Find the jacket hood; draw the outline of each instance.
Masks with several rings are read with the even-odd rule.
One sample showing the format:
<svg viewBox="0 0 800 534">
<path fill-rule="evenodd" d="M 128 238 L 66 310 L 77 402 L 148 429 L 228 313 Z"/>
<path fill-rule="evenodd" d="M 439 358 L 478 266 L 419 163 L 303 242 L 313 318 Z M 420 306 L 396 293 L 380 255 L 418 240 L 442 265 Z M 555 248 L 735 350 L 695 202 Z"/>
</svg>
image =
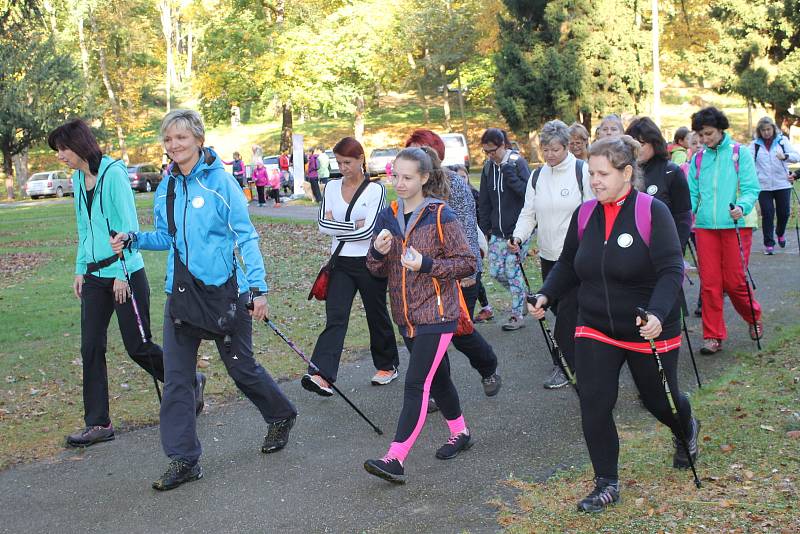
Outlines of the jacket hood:
<svg viewBox="0 0 800 534">
<path fill-rule="evenodd" d="M 404 204 L 402 199 L 398 199 L 397 202 L 398 210 L 397 208 L 396 219 L 404 236 L 407 237 L 411 228 L 413 228 L 413 223 L 417 218 L 419 213 L 424 210 L 427 206 L 435 204 L 443 204 L 444 202 L 439 199 L 429 197 L 425 197 L 421 203 L 413 210 L 410 218 L 408 219 L 412 222 L 412 226 L 408 229 L 406 226 L 404 214 Z"/>
<path fill-rule="evenodd" d="M 784 137 L 781 133 L 777 133 L 772 139 L 771 146 L 778 144 L 780 144 Z M 758 137 L 754 140 L 754 144 L 756 144 L 766 148 L 766 145 L 764 141 L 761 137 Z"/>
</svg>

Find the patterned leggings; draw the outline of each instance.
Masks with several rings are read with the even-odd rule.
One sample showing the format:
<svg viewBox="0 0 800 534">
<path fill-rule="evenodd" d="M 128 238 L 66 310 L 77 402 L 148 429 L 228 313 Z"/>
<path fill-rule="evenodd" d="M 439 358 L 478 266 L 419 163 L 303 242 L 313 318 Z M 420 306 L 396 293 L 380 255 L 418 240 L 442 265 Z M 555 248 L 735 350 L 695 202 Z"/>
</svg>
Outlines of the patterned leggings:
<svg viewBox="0 0 800 534">
<path fill-rule="evenodd" d="M 489 266 L 490 275 L 511 292 L 512 300 L 512 315 L 521 318 L 523 313 L 527 288 L 521 271 L 519 262 L 525 260 L 530 243 L 530 239 L 520 245 L 520 258 L 515 254 L 509 251 L 507 247 L 507 241 L 492 234 L 489 240 L 488 248 Z"/>
</svg>

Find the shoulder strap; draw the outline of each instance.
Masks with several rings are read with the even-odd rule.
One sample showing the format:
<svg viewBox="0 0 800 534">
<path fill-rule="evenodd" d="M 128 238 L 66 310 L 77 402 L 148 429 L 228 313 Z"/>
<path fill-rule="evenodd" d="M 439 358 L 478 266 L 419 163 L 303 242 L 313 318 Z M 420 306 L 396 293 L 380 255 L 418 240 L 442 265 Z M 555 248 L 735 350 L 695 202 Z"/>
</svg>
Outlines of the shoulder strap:
<svg viewBox="0 0 800 534">
<path fill-rule="evenodd" d="M 755 143 L 754 154 L 754 160 L 757 158 L 760 147 L 761 146 L 757 143 Z"/>
<path fill-rule="evenodd" d="M 166 204 L 168 228 L 169 235 L 174 239 L 177 231 L 175 223 L 174 212 L 175 196 L 175 178 L 171 173 L 169 176 L 167 193 L 166 198 Z"/>
<path fill-rule="evenodd" d="M 595 208 L 597 204 L 597 199 L 591 199 L 581 204 L 579 208 L 578 215 L 578 240 L 580 241 L 587 225 L 589 219 Z"/>
<path fill-rule="evenodd" d="M 539 176 L 541 172 L 542 167 L 539 167 L 533 171 L 530 181 L 531 183 L 531 188 L 535 191 Z"/>
<path fill-rule="evenodd" d="M 116 164 L 119 160 L 113 160 L 104 170 L 97 181 L 95 191 L 99 193 L 99 202 L 101 215 L 105 218 L 103 204 L 103 195 L 101 190 L 101 186 L 104 178 L 107 172 L 112 165 Z M 108 226 L 108 220 L 106 220 Z"/>
<path fill-rule="evenodd" d="M 699 182 L 699 178 L 701 170 L 701 164 L 705 150 L 703 149 L 698 152 L 695 156 L 694 161 L 696 172 L 696 178 Z"/>
<path fill-rule="evenodd" d="M 583 201 L 584 195 L 584 189 L 582 179 L 582 174 L 584 161 L 580 159 L 576 158 L 576 165 L 575 169 L 576 173 L 576 178 L 581 197 L 581 201 Z"/>
<path fill-rule="evenodd" d="M 443 203 L 439 205 L 437 211 L 437 228 L 440 241 L 441 244 L 444 244 L 443 228 L 441 222 L 441 214 L 444 207 Z"/>
<path fill-rule="evenodd" d="M 635 202 L 635 222 L 637 230 L 645 243 L 649 248 L 651 239 L 652 225 L 652 218 L 651 209 L 653 197 L 647 194 L 640 193 L 636 195 Z"/>
<path fill-rule="evenodd" d="M 370 179 L 364 179 L 355 192 L 348 206 L 345 217 L 345 221 L 349 221 L 352 210 L 357 200 L 361 194 L 370 183 Z"/>
<path fill-rule="evenodd" d="M 738 143 L 734 143 L 733 148 L 733 158 L 735 170 L 737 174 L 737 178 L 738 177 L 739 169 L 739 164 L 740 146 L 742 146 Z"/>
</svg>

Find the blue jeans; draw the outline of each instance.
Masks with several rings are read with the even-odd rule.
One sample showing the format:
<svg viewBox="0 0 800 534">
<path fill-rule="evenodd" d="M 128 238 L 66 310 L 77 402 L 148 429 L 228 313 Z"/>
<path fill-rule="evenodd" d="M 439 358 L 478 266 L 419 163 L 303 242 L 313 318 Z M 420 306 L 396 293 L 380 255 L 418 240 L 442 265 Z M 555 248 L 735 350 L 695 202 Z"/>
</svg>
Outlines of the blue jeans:
<svg viewBox="0 0 800 534">
<path fill-rule="evenodd" d="M 787 188 L 773 191 L 761 191 L 759 195 L 759 203 L 761 212 L 763 229 L 763 239 L 765 247 L 774 247 L 776 243 L 774 237 L 775 233 L 779 237 L 784 237 L 786 228 L 790 215 L 791 189 Z M 777 229 L 775 226 L 775 220 L 777 214 Z"/>
</svg>

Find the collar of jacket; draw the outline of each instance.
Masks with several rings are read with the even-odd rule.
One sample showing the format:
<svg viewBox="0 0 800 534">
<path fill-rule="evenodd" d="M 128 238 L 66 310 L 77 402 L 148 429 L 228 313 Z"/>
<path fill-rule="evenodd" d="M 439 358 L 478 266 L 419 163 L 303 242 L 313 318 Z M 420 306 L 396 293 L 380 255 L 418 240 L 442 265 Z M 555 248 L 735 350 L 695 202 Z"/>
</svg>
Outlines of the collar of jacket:
<svg viewBox="0 0 800 534">
<path fill-rule="evenodd" d="M 560 163 L 556 165 L 551 167 L 548 163 L 544 165 L 550 169 L 552 174 L 559 174 L 568 170 L 574 169 L 575 165 L 575 156 L 571 153 L 567 151 L 567 156 Z"/>
<path fill-rule="evenodd" d="M 773 137 L 771 147 L 782 143 L 784 136 L 780 133 L 775 133 L 777 134 Z M 754 142 L 756 144 L 766 148 L 766 145 L 762 137 L 757 137 Z"/>
<path fill-rule="evenodd" d="M 174 177 L 179 180 L 184 179 L 187 181 L 192 178 L 197 178 L 198 180 L 203 173 L 215 169 L 222 169 L 223 167 L 220 159 L 214 150 L 209 148 L 203 147 L 200 151 L 200 157 L 188 175 L 183 175 L 177 165 L 173 163 L 172 172 Z"/>
<path fill-rule="evenodd" d="M 733 141 L 731 137 L 728 133 L 724 133 L 722 138 L 716 146 L 712 148 L 706 146 L 706 149 L 712 151 L 717 152 L 721 149 L 726 149 L 732 147 Z"/>
<path fill-rule="evenodd" d="M 398 208 L 396 216 L 396 220 L 405 239 L 407 239 L 410 232 L 412 230 L 419 215 L 427 206 L 434 204 L 442 204 L 443 202 L 438 199 L 430 197 L 425 197 L 421 203 L 412 211 L 411 217 L 409 217 L 410 225 L 406 227 L 404 212 L 404 203 L 402 199 L 398 199 Z"/>
</svg>

